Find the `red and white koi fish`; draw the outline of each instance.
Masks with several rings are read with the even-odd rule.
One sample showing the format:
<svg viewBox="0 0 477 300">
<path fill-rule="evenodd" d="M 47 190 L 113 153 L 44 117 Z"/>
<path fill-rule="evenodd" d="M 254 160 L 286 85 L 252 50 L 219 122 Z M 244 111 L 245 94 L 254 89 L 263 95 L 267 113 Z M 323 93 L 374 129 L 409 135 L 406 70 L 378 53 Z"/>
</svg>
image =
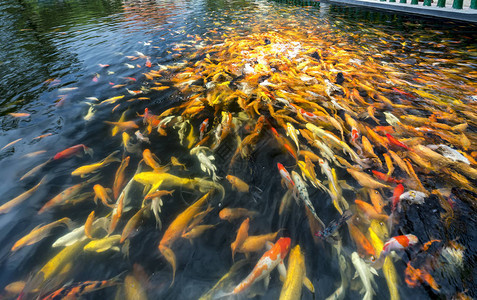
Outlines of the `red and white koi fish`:
<svg viewBox="0 0 477 300">
<path fill-rule="evenodd" d="M 304 118 L 308 121 L 312 122 L 320 119 L 320 117 L 310 112 L 303 110 L 305 109 L 300 108 L 298 111 L 303 117 Z"/>
<path fill-rule="evenodd" d="M 382 257 L 387 255 L 392 251 L 400 250 L 408 248 L 410 246 L 414 245 L 418 243 L 418 239 L 415 235 L 409 234 L 405 235 L 402 235 L 393 237 L 386 242 L 383 247 L 383 251 L 381 253 Z"/>
<path fill-rule="evenodd" d="M 209 119 L 208 118 L 206 119 L 201 123 L 200 128 L 200 133 L 199 140 L 202 140 L 205 133 L 208 127 L 209 123 Z"/>
<path fill-rule="evenodd" d="M 277 166 L 281 177 L 288 189 L 290 189 L 290 190 L 294 188 L 295 184 L 292 179 L 289 173 L 281 163 L 277 163 Z"/>
<path fill-rule="evenodd" d="M 235 295 L 245 291 L 254 283 L 262 279 L 267 278 L 271 271 L 280 264 L 283 271 L 284 269 L 283 259 L 285 258 L 289 251 L 291 239 L 287 237 L 282 237 L 273 245 L 271 249 L 264 253 L 250 274 L 240 283 L 236 286 L 231 294 Z"/>
</svg>

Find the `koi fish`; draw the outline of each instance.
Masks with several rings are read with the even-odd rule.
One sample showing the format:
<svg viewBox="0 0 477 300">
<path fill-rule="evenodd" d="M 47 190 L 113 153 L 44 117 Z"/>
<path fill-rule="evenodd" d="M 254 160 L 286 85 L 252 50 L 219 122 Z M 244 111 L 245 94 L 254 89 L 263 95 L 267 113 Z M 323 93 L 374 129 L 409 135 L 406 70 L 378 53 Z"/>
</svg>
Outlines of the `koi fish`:
<svg viewBox="0 0 477 300">
<path fill-rule="evenodd" d="M 323 239 L 326 239 L 333 236 L 336 231 L 349 219 L 350 219 L 353 215 L 351 211 L 345 211 L 340 217 L 340 218 L 336 220 L 332 220 L 324 229 L 324 230 L 316 232 L 315 235 L 316 236 Z"/>
<path fill-rule="evenodd" d="M 38 214 L 42 214 L 43 212 L 68 200 L 69 199 L 78 195 L 82 188 L 91 183 L 100 179 L 101 177 L 97 175 L 81 183 L 72 186 L 67 188 L 51 199 L 46 203 L 42 206 L 38 212 Z"/>
<path fill-rule="evenodd" d="M 72 283 L 64 286 L 61 288 L 41 299 L 43 300 L 68 299 L 76 299 L 80 297 L 85 294 L 105 288 L 117 285 L 121 283 L 119 278 L 114 278 L 109 280 L 95 281 L 88 281 Z"/>
<path fill-rule="evenodd" d="M 105 158 L 99 162 L 89 165 L 82 166 L 76 169 L 72 172 L 72 176 L 81 176 L 81 178 L 85 177 L 87 174 L 99 171 L 99 169 L 100 169 L 108 165 L 113 162 L 120 162 L 119 158 L 114 157 L 118 152 L 119 154 L 119 150 L 116 150 Z"/>
<path fill-rule="evenodd" d="M 291 190 L 294 188 L 295 184 L 292 179 L 290 175 L 283 165 L 281 163 L 277 163 L 277 168 L 278 166 L 279 173 L 282 178 L 282 182 L 284 182 L 287 188 Z"/>
<path fill-rule="evenodd" d="M 271 233 L 254 236 L 248 236 L 243 243 L 237 250 L 237 252 L 243 253 L 248 257 L 249 252 L 256 252 L 260 251 L 265 247 L 267 243 L 272 241 L 275 240 L 279 232 L 278 230 L 277 232 L 273 232 Z"/>
<path fill-rule="evenodd" d="M 201 123 L 200 127 L 199 131 L 200 130 L 199 140 L 202 140 L 209 124 L 209 120 L 208 118 L 206 119 Z"/>
<path fill-rule="evenodd" d="M 407 149 L 405 150 L 410 150 L 410 148 L 398 140 L 388 133 L 386 133 L 386 136 L 390 144 L 393 145 L 401 147 Z"/>
<path fill-rule="evenodd" d="M 111 193 L 111 189 L 106 189 L 102 186 L 99 184 L 97 184 L 93 186 L 93 189 L 95 193 L 94 201 L 96 202 L 97 199 L 100 199 L 102 203 L 106 206 L 110 207 L 114 207 L 114 205 L 110 204 L 111 200 L 109 196 L 108 197 L 108 193 Z"/>
<path fill-rule="evenodd" d="M 409 234 L 405 235 L 397 236 L 393 237 L 385 243 L 383 247 L 383 252 L 382 250 L 381 255 L 385 256 L 387 255 L 392 251 L 402 250 L 407 248 L 418 243 L 418 239 L 415 235 Z"/>
<path fill-rule="evenodd" d="M 89 252 L 95 252 L 99 253 L 104 252 L 111 249 L 112 250 L 117 251 L 121 250 L 116 246 L 120 241 L 121 235 L 117 234 L 117 235 L 108 236 L 101 239 L 93 240 L 84 246 L 83 250 Z"/>
<path fill-rule="evenodd" d="M 179 161 L 176 157 L 172 156 L 171 157 L 171 163 L 173 166 L 177 166 L 183 168 L 185 170 L 187 170 L 186 165 L 179 162 Z"/>
<path fill-rule="evenodd" d="M 204 233 L 205 231 L 210 229 L 216 226 L 217 225 L 198 225 L 190 229 L 186 230 L 182 233 L 181 237 L 184 238 L 191 240 L 198 237 Z"/>
<path fill-rule="evenodd" d="M 248 217 L 252 218 L 258 215 L 259 213 L 255 211 L 251 211 L 247 209 L 243 208 L 224 208 L 219 212 L 219 216 L 222 220 L 226 220 L 230 222 L 235 219 L 240 218 L 245 216 Z"/>
<path fill-rule="evenodd" d="M 37 226 L 29 233 L 16 242 L 11 249 L 12 253 L 13 252 L 25 246 L 31 245 L 38 242 L 47 236 L 51 230 L 55 227 L 63 224 L 69 226 L 71 225 L 71 219 L 65 217 L 61 219 L 48 224 L 43 226 Z"/>
<path fill-rule="evenodd" d="M 9 115 L 11 115 L 12 117 L 19 118 L 24 117 L 28 117 L 32 114 L 26 113 L 9 113 Z"/>
<path fill-rule="evenodd" d="M 323 228 L 325 227 L 323 222 L 321 220 L 317 215 L 313 205 L 310 200 L 308 192 L 304 183 L 300 175 L 294 171 L 292 171 L 292 175 L 293 181 L 295 184 L 294 192 L 294 196 L 298 204 L 298 199 L 302 199 L 301 200 L 308 208 L 313 216 L 320 224 Z"/>
<path fill-rule="evenodd" d="M 172 244 L 180 237 L 182 233 L 194 216 L 198 213 L 201 206 L 208 200 L 212 193 L 210 191 L 202 197 L 176 217 L 169 226 L 166 230 L 158 246 L 159 250 L 164 257 L 169 263 L 172 267 L 173 273 L 171 285 L 174 283 L 176 268 L 176 258 L 174 253 L 171 249 Z"/>
<path fill-rule="evenodd" d="M 0 206 L 0 214 L 8 213 L 11 209 L 18 205 L 33 195 L 38 189 L 46 180 L 46 176 L 40 180 L 40 182 L 27 191 L 23 193 L 11 200 L 7 202 Z"/>
<path fill-rule="evenodd" d="M 262 279 L 266 278 L 275 267 L 279 266 L 280 273 L 287 273 L 284 270 L 283 259 L 285 258 L 289 251 L 291 240 L 290 238 L 280 238 L 273 246 L 272 248 L 263 254 L 250 274 L 240 283 L 236 286 L 231 294 L 236 295 L 241 293 L 248 289 L 252 284 Z"/>
<path fill-rule="evenodd" d="M 379 276 L 374 268 L 368 266 L 359 256 L 357 252 L 353 252 L 351 255 L 351 259 L 354 266 L 363 284 L 365 293 L 362 299 L 368 300 L 372 300 L 373 296 L 375 293 L 373 286 L 377 286 L 374 281 L 373 274 Z"/>
<path fill-rule="evenodd" d="M 381 183 L 375 180 L 369 175 L 363 172 L 349 168 L 347 168 L 348 173 L 355 179 L 356 179 L 361 186 L 373 189 L 386 188 L 390 188 L 390 186 Z"/>
<path fill-rule="evenodd" d="M 245 193 L 249 192 L 249 185 L 242 180 L 235 176 L 231 175 L 227 175 L 226 178 L 230 183 L 234 189 L 238 190 L 240 192 Z"/>
<path fill-rule="evenodd" d="M 250 218 L 248 218 L 243 221 L 238 230 L 237 233 L 235 241 L 231 243 L 232 256 L 232 260 L 234 260 L 234 257 L 237 249 L 240 248 L 248 236 L 249 224 Z"/>
<path fill-rule="evenodd" d="M 291 123 L 287 122 L 286 126 L 287 134 L 287 135 L 291 137 L 295 144 L 296 144 L 298 152 L 299 152 L 300 147 L 299 146 L 299 141 L 298 137 L 299 131 L 295 129 Z"/>
<path fill-rule="evenodd" d="M 419 204 L 423 204 L 425 199 L 427 196 L 425 193 L 417 191 L 412 190 L 401 194 L 399 197 L 400 202 L 401 201 L 406 200 L 411 203 Z"/>
<path fill-rule="evenodd" d="M 350 234 L 356 245 L 359 253 L 367 258 L 369 258 L 373 263 L 376 259 L 376 254 L 374 249 L 369 241 L 363 233 L 354 225 L 348 222 L 348 226 Z"/>
<path fill-rule="evenodd" d="M 0 151 L 5 149 L 9 147 L 22 140 L 24 138 L 20 138 L 18 139 L 13 141 L 9 143 L 0 149 Z"/>
<path fill-rule="evenodd" d="M 394 212 L 396 208 L 399 204 L 401 202 L 399 202 L 401 198 L 400 198 L 404 191 L 404 187 L 402 184 L 398 184 L 395 188 L 393 193 L 392 200 L 392 211 Z"/>
<path fill-rule="evenodd" d="M 305 258 L 301 250 L 299 245 L 296 245 L 290 252 L 288 263 L 287 275 L 281 291 L 279 300 L 291 300 L 300 299 L 301 297 L 302 286 L 305 285 L 313 294 L 315 290 L 310 280 L 306 277 L 306 273 Z"/>
<path fill-rule="evenodd" d="M 413 287 L 419 286 L 421 282 L 425 282 L 432 288 L 436 291 L 439 291 L 439 286 L 436 282 L 434 278 L 431 276 L 427 270 L 423 269 L 414 268 L 411 264 L 411 262 L 408 262 L 405 271 L 405 282 L 406 282 L 408 286 Z"/>
<path fill-rule="evenodd" d="M 125 170 L 128 166 L 129 165 L 130 157 L 128 156 L 122 160 L 120 165 L 116 172 L 114 181 L 113 186 L 113 195 L 114 199 L 118 199 L 120 192 L 124 186 L 125 182 Z"/>
<path fill-rule="evenodd" d="M 383 221 L 387 221 L 389 218 L 388 216 L 384 214 L 380 214 L 375 210 L 373 206 L 366 202 L 357 199 L 356 198 L 355 203 L 358 207 L 368 219 L 374 219 Z"/>
<path fill-rule="evenodd" d="M 144 211 L 150 209 L 150 205 L 146 205 L 137 211 L 126 224 L 122 232 L 120 240 L 120 244 L 122 244 L 133 232 L 138 226 L 141 219 L 143 215 Z"/>
<path fill-rule="evenodd" d="M 390 183 L 394 183 L 399 184 L 403 182 L 403 180 L 398 180 L 388 175 L 375 170 L 372 170 L 373 175 L 377 178 L 383 181 Z"/>
</svg>

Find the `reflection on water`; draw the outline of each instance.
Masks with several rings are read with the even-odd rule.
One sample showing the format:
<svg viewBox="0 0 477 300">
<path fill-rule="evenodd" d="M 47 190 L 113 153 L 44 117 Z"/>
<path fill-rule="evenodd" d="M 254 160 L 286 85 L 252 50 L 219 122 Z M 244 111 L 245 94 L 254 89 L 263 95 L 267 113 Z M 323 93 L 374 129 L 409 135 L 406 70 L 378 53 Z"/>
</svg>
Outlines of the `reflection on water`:
<svg viewBox="0 0 477 300">
<path fill-rule="evenodd" d="M 364 251 L 354 244 L 360 232 L 368 233 L 367 238 L 376 245 L 367 228 L 372 228 L 384 242 L 390 237 L 411 233 L 419 237 L 420 244 L 387 260 L 375 279 L 375 299 L 394 297 L 415 298 L 449 297 L 461 293 L 476 297 L 475 258 L 475 173 L 444 161 L 421 160 L 409 151 L 393 148 L 406 161 L 402 167 L 365 129 L 366 125 L 385 137 L 391 123 L 393 134 L 410 145 L 446 144 L 475 160 L 477 50 L 475 26 L 421 19 L 334 6 L 300 7 L 264 1 L 3 1 L 0 5 L 0 87 L 1 115 L 0 156 L 2 204 L 32 189 L 32 193 L 1 214 L 0 288 L 17 281 L 27 281 L 26 290 L 45 293 L 59 289 L 64 283 L 117 278 L 103 284 L 112 286 L 90 294 L 90 298 L 124 298 L 122 293 L 148 294 L 149 298 L 196 299 L 212 288 L 221 277 L 230 272 L 221 289 L 229 293 L 251 270 L 265 250 L 250 254 L 250 260 L 238 262 L 246 256 L 236 252 L 234 266 L 229 249 L 244 218 L 225 222 L 217 213 L 224 207 L 244 207 L 253 212 L 248 235 L 256 235 L 274 232 L 292 238 L 292 246 L 299 244 L 305 256 L 306 272 L 316 290 L 316 297 L 358 298 L 364 282 L 352 277 L 358 265 L 351 253 Z M 353 212 L 352 225 L 335 228 L 343 241 L 321 240 L 310 234 L 310 213 L 292 199 L 285 213 L 279 213 L 286 190 L 275 164 L 280 161 L 288 171 L 302 172 L 287 147 L 296 148 L 290 132 L 286 133 L 286 121 L 304 131 L 306 122 L 317 122 L 347 144 L 352 131 L 344 112 L 359 122 L 360 134 L 369 138 L 379 158 L 358 151 L 354 140 L 348 144 L 376 169 L 387 172 L 389 159 L 406 189 L 418 189 L 406 162 L 414 167 L 428 195 L 425 205 L 404 205 L 392 232 L 387 233 L 383 222 L 366 222 L 353 200 L 370 198 L 367 190 L 331 157 L 307 144 L 302 131 L 298 138 L 302 150 L 309 148 L 330 161 L 345 199 Z M 70 174 L 80 166 L 92 164 L 119 150 L 112 161 L 122 161 L 129 154 L 123 187 L 142 164 L 143 150 L 149 148 L 162 167 L 176 157 L 179 163 L 168 165 L 169 172 L 188 181 L 174 186 L 173 196 L 163 196 L 160 217 L 146 203 L 159 204 L 158 199 L 145 201 L 146 208 L 139 211 L 145 187 L 133 180 L 130 189 L 131 200 L 111 237 L 118 239 L 110 249 L 93 252 L 84 249 L 89 239 L 65 248 L 51 246 L 63 235 L 85 223 L 94 209 L 96 220 L 112 219 L 107 198 L 116 201 L 119 191 L 105 191 L 106 200 L 93 201 L 96 184 L 114 190 L 118 162 L 105 165 L 94 179 L 64 197 L 63 202 L 43 211 L 44 204 L 65 189 L 86 181 Z M 210 202 L 211 210 L 200 225 L 211 225 L 196 239 L 177 238 L 172 245 L 177 270 L 173 286 L 170 253 L 158 247 L 172 221 L 210 188 L 220 190 L 225 187 L 225 198 L 215 195 Z M 326 188 L 306 187 L 316 212 L 326 225 L 340 219 L 332 196 L 332 177 L 315 160 L 317 176 Z M 199 152 L 190 154 L 205 119 L 209 120 L 203 135 L 208 136 L 206 157 L 213 154 L 219 183 L 212 183 L 213 169 L 199 164 Z M 12 252 L 14 243 L 37 227 L 66 217 L 72 219 L 42 235 L 42 240 Z M 256 283 L 247 295 L 276 300 L 283 285 L 273 271 L 268 288 Z M 326 121 L 306 119 L 284 101 L 329 117 Z M 112 138 L 111 130 L 122 114 L 129 125 L 130 142 L 121 132 Z M 225 175 L 236 175 L 250 186 L 246 193 L 233 189 Z M 119 245 L 119 236 L 135 214 L 139 220 L 127 241 Z M 375 188 L 387 203 L 399 182 L 390 182 L 393 189 Z M 234 128 L 221 143 L 218 126 Z M 171 114 L 187 117 L 153 119 L 171 107 Z M 78 144 L 85 144 L 61 155 L 62 159 L 52 159 L 58 152 Z M 359 160 L 340 151 L 339 155 L 355 166 Z M 44 265 L 58 253 L 64 253 L 65 260 Z M 376 219 L 389 220 L 390 205 Z M 99 224 L 88 235 L 103 237 Z M 134 135 L 138 128 L 151 142 Z M 312 294 L 304 288 L 303 299 L 313 299 Z M 38 171 L 29 177 L 24 175 L 38 165 Z M 146 107 L 152 117 L 144 125 Z M 303 101 L 316 96 L 316 105 Z M 277 128 L 281 137 L 276 137 L 271 127 Z M 245 140 L 251 145 L 236 149 Z M 259 121 L 256 111 L 267 116 Z M 189 105 L 173 111 L 187 100 Z M 280 147 L 281 138 L 290 141 Z M 346 128 L 342 138 L 339 126 Z"/>
</svg>

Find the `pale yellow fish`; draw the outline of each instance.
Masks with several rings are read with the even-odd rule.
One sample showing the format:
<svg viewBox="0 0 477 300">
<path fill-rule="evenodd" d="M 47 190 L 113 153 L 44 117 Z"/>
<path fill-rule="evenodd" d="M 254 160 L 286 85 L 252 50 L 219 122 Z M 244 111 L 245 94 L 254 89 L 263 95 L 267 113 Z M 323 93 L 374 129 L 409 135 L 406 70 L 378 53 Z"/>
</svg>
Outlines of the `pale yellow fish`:
<svg viewBox="0 0 477 300">
<path fill-rule="evenodd" d="M 13 145 L 23 139 L 21 138 L 18 139 L 13 141 L 4 146 L 1 150 L 0 148 L 0 151 L 6 149 L 4 148 L 8 148 L 8 147 Z"/>
<path fill-rule="evenodd" d="M 58 226 L 63 224 L 68 225 L 71 223 L 71 219 L 66 217 L 48 224 L 43 226 L 39 226 L 35 227 L 32 231 L 23 237 L 15 243 L 11 250 L 13 252 L 25 246 L 31 245 L 41 240 L 47 236 L 54 227 Z"/>
<path fill-rule="evenodd" d="M 99 105 L 104 104 L 112 104 L 121 99 L 125 97 L 124 95 L 122 95 L 118 96 L 112 97 L 102 101 L 102 102 L 99 103 Z"/>
<path fill-rule="evenodd" d="M 121 236 L 121 235 L 117 234 L 119 235 L 115 235 L 104 237 L 104 238 L 91 241 L 83 247 L 84 251 L 92 252 L 96 252 L 100 253 L 111 249 L 112 250 L 119 250 L 119 246 L 118 248 L 117 246 L 119 243 Z"/>
<path fill-rule="evenodd" d="M 54 159 L 52 158 L 45 162 L 37 166 L 36 166 L 32 169 L 23 175 L 20 179 L 20 180 L 24 180 L 26 178 L 30 177 L 34 175 L 38 172 L 46 165 Z"/>
<path fill-rule="evenodd" d="M 14 207 L 18 205 L 27 199 L 36 192 L 39 187 L 45 182 L 46 178 L 46 177 L 47 176 L 43 177 L 39 183 L 27 191 L 0 206 L 0 214 L 7 213 Z"/>
</svg>

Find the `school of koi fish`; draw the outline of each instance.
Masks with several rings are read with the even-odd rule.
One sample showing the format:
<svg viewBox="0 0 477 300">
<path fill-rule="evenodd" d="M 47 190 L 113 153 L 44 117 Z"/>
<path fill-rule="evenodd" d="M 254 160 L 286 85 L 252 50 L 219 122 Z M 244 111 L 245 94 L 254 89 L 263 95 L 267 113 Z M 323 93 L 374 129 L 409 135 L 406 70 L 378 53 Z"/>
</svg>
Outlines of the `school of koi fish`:
<svg viewBox="0 0 477 300">
<path fill-rule="evenodd" d="M 202 240 L 227 251 L 229 270 L 202 294 L 201 299 L 264 296 L 272 279 L 279 291 L 272 297 L 283 299 L 311 298 L 343 299 L 359 293 L 363 299 L 374 299 L 378 293 L 390 299 L 399 299 L 402 281 L 410 288 L 424 287 L 429 296 L 469 299 L 476 296 L 474 287 L 442 291 L 440 282 L 447 273 L 462 278 L 468 258 L 466 246 L 459 240 L 456 225 L 466 206 L 476 211 L 477 147 L 477 70 L 465 65 L 448 67 L 445 59 L 384 62 L 378 58 L 398 53 L 370 53 L 373 45 L 363 46 L 345 43 L 332 33 L 331 25 L 320 25 L 313 31 L 283 24 L 273 30 L 252 29 L 246 34 L 229 31 L 214 38 L 192 37 L 191 42 L 177 45 L 176 64 L 161 65 L 139 51 L 129 57 L 128 67 L 142 66 L 145 71 L 141 90 L 131 90 L 125 83 L 125 94 L 102 100 L 91 97 L 84 122 L 101 122 L 111 127 L 110 154 L 104 157 L 95 156 L 94 145 L 69 145 L 18 179 L 36 180 L 33 187 L 0 206 L 1 215 L 17 209 L 42 186 L 48 183 L 48 175 L 39 179 L 38 172 L 47 166 L 54 166 L 79 155 L 85 163 L 71 168 L 71 174 L 78 182 L 43 202 L 36 214 L 52 213 L 62 216 L 52 223 L 39 225 L 11 246 L 11 256 L 44 239 L 57 227 L 67 225 L 66 234 L 58 235 L 45 255 L 36 260 L 37 266 L 21 280 L 9 284 L 2 295 L 14 299 L 75 299 L 102 289 L 116 289 L 116 299 L 146 299 L 154 294 L 149 272 L 168 272 L 160 289 L 171 288 L 187 262 L 180 260 Z M 76 258 L 81 255 L 105 257 L 106 253 L 113 261 L 125 261 L 134 266 L 112 278 L 75 282 Z M 321 274 L 310 274 L 307 269 L 314 256 L 334 262 L 342 281 L 328 283 L 335 291 L 329 295 L 315 289 Z M 433 225 L 449 232 L 440 236 L 421 236 L 412 231 L 414 225 L 408 216 L 428 212 Z M 132 250 L 137 254 L 157 252 L 157 264 L 143 267 L 132 260 Z M 157 93 L 171 93 L 171 100 L 168 108 L 158 109 L 151 103 Z M 168 153 L 157 150 L 164 141 L 177 144 L 183 151 Z M 264 216 L 274 219 L 268 232 L 257 232 L 256 227 Z M 85 203 L 94 204 L 88 214 L 65 212 Z M 215 239 L 213 232 L 221 227 L 229 227 L 228 238 Z M 304 220 L 305 232 L 291 230 L 292 220 Z M 111 112 L 106 119 L 98 118 L 97 111 L 122 112 L 118 120 Z M 155 248 L 145 249 L 140 242 L 154 238 Z M 168 206 L 173 202 L 182 203 L 183 211 L 173 211 Z M 375 281 L 383 277 L 388 287 L 378 290 Z M 265 189 L 278 197 L 264 198 Z M 256 182 L 257 173 L 267 182 Z M 405 71 L 415 67 L 412 75 Z M 14 118 L 26 117 L 18 112 Z"/>
</svg>

